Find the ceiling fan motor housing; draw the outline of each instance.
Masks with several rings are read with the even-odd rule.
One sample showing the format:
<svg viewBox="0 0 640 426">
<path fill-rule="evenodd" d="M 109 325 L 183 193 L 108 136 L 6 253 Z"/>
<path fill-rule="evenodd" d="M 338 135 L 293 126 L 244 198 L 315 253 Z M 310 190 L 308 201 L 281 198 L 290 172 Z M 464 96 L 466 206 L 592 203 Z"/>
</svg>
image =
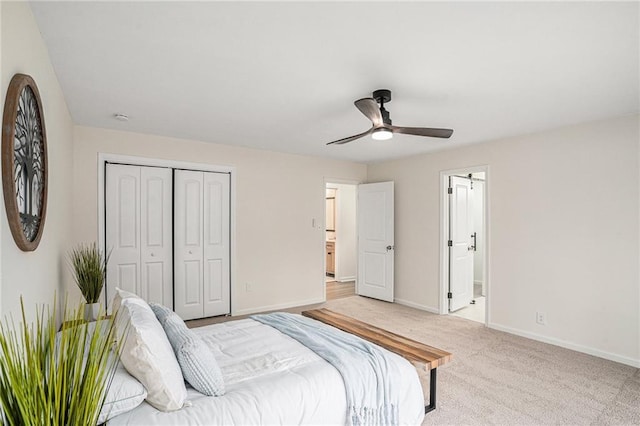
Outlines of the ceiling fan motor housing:
<svg viewBox="0 0 640 426">
<path fill-rule="evenodd" d="M 392 120 L 391 120 L 389 112 L 384 108 L 384 104 L 391 101 L 391 91 L 387 89 L 380 89 L 373 92 L 373 97 L 380 105 L 380 110 L 383 120 L 384 124 L 388 125 L 392 125 Z"/>
<path fill-rule="evenodd" d="M 386 103 L 391 101 L 391 91 L 387 89 L 380 89 L 373 92 L 373 97 L 377 102 L 381 104 Z"/>
</svg>

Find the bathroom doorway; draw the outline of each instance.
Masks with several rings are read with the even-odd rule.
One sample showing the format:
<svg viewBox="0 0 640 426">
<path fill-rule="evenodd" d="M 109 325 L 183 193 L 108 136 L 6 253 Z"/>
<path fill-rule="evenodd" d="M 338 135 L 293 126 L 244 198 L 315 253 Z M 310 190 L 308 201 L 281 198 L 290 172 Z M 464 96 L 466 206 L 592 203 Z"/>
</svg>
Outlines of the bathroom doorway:
<svg viewBox="0 0 640 426">
<path fill-rule="evenodd" d="M 327 182 L 325 186 L 325 272 L 326 294 L 327 300 L 355 295 L 355 284 L 357 272 L 357 217 L 356 212 L 357 192 L 358 184 Z"/>
<path fill-rule="evenodd" d="M 488 296 L 486 266 L 486 243 L 487 205 L 486 200 L 487 186 L 487 172 L 485 167 L 466 170 L 460 170 L 443 173 L 443 191 L 445 195 L 443 203 L 443 232 L 445 243 L 443 249 L 443 258 L 445 262 L 443 285 L 443 304 L 441 312 L 487 324 Z"/>
</svg>

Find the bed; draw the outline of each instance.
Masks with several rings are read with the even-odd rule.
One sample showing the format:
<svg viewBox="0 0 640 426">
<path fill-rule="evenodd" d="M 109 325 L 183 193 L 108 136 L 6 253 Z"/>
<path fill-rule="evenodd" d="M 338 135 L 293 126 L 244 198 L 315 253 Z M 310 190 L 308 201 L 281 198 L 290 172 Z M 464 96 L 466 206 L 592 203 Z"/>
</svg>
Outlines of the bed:
<svg viewBox="0 0 640 426">
<path fill-rule="evenodd" d="M 191 406 L 177 411 L 163 412 L 144 402 L 133 410 L 115 417 L 109 421 L 108 425 L 138 425 L 147 424 L 170 425 L 213 425 L 228 424 L 245 425 L 268 424 L 347 424 L 347 411 L 344 386 L 341 375 L 335 368 L 301 344 L 271 327 L 250 319 L 245 319 L 193 329 L 214 353 L 223 373 L 226 387 L 226 395 L 219 397 L 206 397 L 188 386 L 188 396 Z M 420 424 L 424 416 L 424 399 L 421 385 L 414 367 L 401 357 L 394 355 L 403 374 L 397 378 L 405 389 L 400 410 L 400 424 Z"/>
<path fill-rule="evenodd" d="M 151 306 L 137 298 L 124 301 L 117 314 L 133 324 L 130 328 L 135 330 L 149 326 L 156 329 L 156 336 L 149 340 L 148 331 L 144 331 L 148 354 L 142 354 L 136 345 L 132 351 L 126 348 L 135 339 L 129 329 L 121 360 L 126 368 L 118 368 L 119 381 L 123 378 L 144 388 L 144 396 L 138 392 L 131 400 L 125 391 L 117 391 L 119 385 L 112 384 L 110 391 L 119 395 L 107 418 L 107 425 L 197 425 L 318 424 L 354 424 L 353 383 L 361 387 L 377 389 L 370 393 L 377 394 L 376 404 L 383 393 L 384 410 L 393 405 L 394 424 L 421 424 L 425 414 L 424 394 L 415 367 L 404 358 L 383 349 L 384 374 L 376 373 L 380 384 L 369 386 L 371 381 L 350 379 L 344 368 L 326 356 L 325 345 L 332 346 L 332 342 L 322 342 L 314 336 L 309 343 L 304 340 L 316 331 L 302 331 L 303 339 L 266 321 L 280 315 L 287 320 L 305 322 L 305 326 L 324 328 L 324 332 L 339 333 L 348 339 L 347 347 L 372 344 L 312 319 L 290 314 L 273 314 L 228 322 L 188 330 L 175 313 L 159 305 Z M 177 334 L 189 333 L 191 342 L 196 341 L 206 355 L 210 357 L 224 385 L 224 390 L 215 396 L 206 396 L 182 363 L 185 354 L 174 343 L 177 329 L 184 330 Z M 165 384 L 164 391 L 170 393 L 180 386 L 184 392 L 177 406 L 158 407 L 158 393 L 152 382 L 166 379 L 170 385 Z M 178 376 L 169 381 L 170 368 L 161 365 L 140 374 L 140 366 L 148 362 L 154 363 L 167 348 L 178 370 Z M 350 362 L 359 366 L 374 363 L 371 359 L 362 358 L 362 362 Z M 366 408 L 368 417 L 358 417 L 369 419 L 372 410 L 379 416 L 381 410 Z M 393 398 L 388 398 L 390 386 L 394 388 Z"/>
</svg>

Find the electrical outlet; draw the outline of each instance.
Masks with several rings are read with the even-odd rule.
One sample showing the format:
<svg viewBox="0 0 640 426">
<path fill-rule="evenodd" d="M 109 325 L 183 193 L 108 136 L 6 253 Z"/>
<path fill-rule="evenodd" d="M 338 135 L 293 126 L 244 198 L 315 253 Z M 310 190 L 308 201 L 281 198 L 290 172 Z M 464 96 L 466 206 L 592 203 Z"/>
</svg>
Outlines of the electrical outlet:
<svg viewBox="0 0 640 426">
<path fill-rule="evenodd" d="M 251 283 L 247 282 L 245 284 L 245 291 L 247 292 L 251 292 L 252 290 L 252 288 Z"/>
<path fill-rule="evenodd" d="M 544 312 L 538 311 L 536 313 L 536 323 L 542 325 L 546 325 L 546 315 Z"/>
</svg>

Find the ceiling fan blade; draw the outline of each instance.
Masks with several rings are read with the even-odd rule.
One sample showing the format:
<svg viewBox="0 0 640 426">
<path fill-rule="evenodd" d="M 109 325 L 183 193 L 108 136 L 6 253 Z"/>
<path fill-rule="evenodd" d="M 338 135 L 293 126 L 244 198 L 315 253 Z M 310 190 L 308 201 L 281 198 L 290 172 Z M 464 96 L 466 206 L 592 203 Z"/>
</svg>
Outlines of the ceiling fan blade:
<svg viewBox="0 0 640 426">
<path fill-rule="evenodd" d="M 377 127 L 383 124 L 383 120 L 381 112 L 377 102 L 372 98 L 364 98 L 358 100 L 354 102 L 355 106 L 368 118 L 372 121 L 374 127 Z"/>
<path fill-rule="evenodd" d="M 374 129 L 374 127 L 372 127 L 372 128 L 365 132 L 345 138 L 334 141 L 327 143 L 327 145 L 336 144 L 344 144 L 358 139 L 368 135 L 372 133 Z"/>
<path fill-rule="evenodd" d="M 450 138 L 453 133 L 453 129 L 429 128 L 410 127 L 390 126 L 384 126 L 390 129 L 394 133 L 398 133 L 411 135 L 431 137 L 442 138 Z"/>
</svg>

